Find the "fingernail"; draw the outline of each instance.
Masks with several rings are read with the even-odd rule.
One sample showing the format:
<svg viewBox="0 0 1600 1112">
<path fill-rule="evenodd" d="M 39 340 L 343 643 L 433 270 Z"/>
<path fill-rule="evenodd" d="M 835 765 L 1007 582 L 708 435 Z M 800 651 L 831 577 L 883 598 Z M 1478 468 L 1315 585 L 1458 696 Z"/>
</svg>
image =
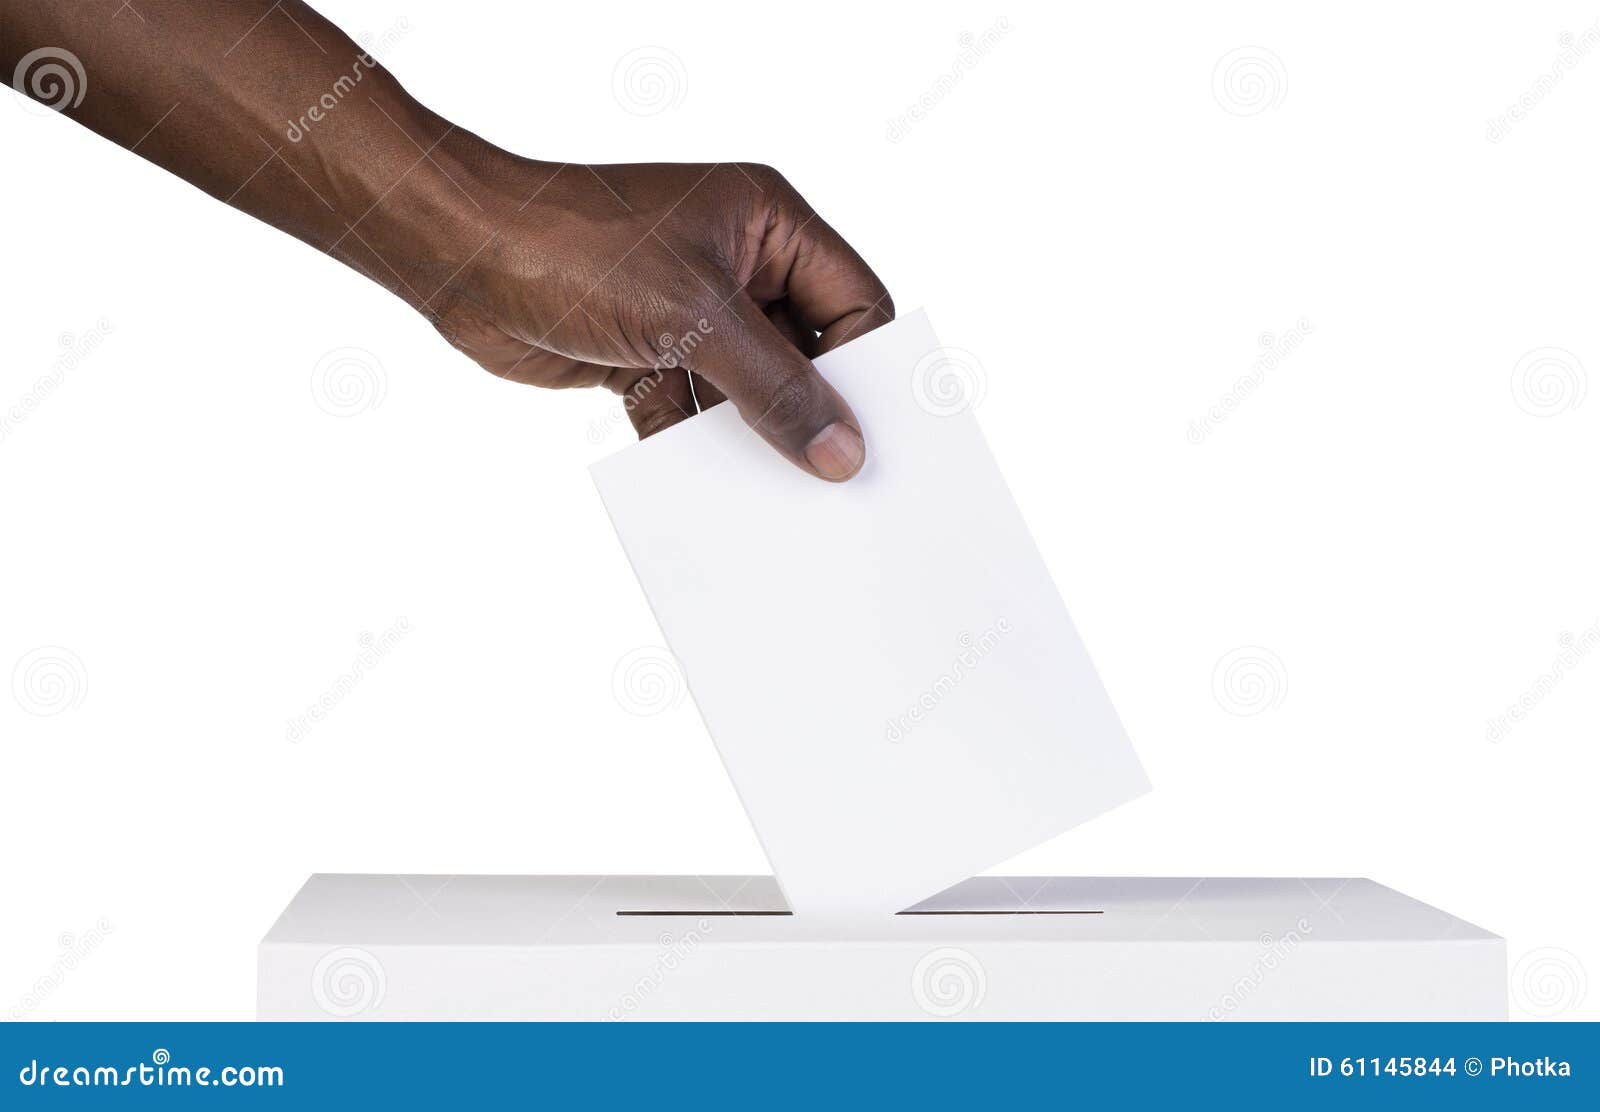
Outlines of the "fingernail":
<svg viewBox="0 0 1600 1112">
<path fill-rule="evenodd" d="M 828 426 L 808 443 L 804 451 L 805 459 L 820 477 L 835 482 L 848 479 L 859 471 L 865 459 L 865 446 L 861 435 L 849 425 L 836 421 Z"/>
</svg>

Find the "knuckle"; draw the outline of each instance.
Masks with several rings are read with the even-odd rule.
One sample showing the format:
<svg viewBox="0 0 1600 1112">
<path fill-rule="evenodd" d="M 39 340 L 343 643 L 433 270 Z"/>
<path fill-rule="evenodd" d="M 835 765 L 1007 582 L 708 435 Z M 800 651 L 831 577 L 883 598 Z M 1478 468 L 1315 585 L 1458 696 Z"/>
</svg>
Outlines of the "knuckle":
<svg viewBox="0 0 1600 1112">
<path fill-rule="evenodd" d="M 636 409 L 630 412 L 632 423 L 640 439 L 647 438 L 677 422 L 683 416 L 675 406 L 668 404 L 653 406 L 643 411 Z"/>
<path fill-rule="evenodd" d="M 693 291 L 680 288 L 657 289 L 641 295 L 635 330 L 638 338 L 637 358 L 645 365 L 660 367 L 690 366 L 696 362 L 699 349 L 716 329 L 717 308 L 705 288 L 701 286 L 700 297 L 693 296 Z"/>
<path fill-rule="evenodd" d="M 792 193 L 793 189 L 782 173 L 773 166 L 762 163 L 736 163 L 736 167 L 748 181 L 754 184 L 763 194 Z"/>
<path fill-rule="evenodd" d="M 672 271 L 650 285 L 645 295 L 648 299 L 647 317 L 652 321 L 681 328 L 691 326 L 697 321 L 720 310 L 720 299 L 729 293 L 724 276 L 720 271 L 695 259 L 679 262 Z"/>
<path fill-rule="evenodd" d="M 784 376 L 769 393 L 766 399 L 766 412 L 757 423 L 766 430 L 781 433 L 794 433 L 812 431 L 809 427 L 813 422 L 816 403 L 816 392 L 810 375 L 803 372 L 792 372 Z"/>
</svg>

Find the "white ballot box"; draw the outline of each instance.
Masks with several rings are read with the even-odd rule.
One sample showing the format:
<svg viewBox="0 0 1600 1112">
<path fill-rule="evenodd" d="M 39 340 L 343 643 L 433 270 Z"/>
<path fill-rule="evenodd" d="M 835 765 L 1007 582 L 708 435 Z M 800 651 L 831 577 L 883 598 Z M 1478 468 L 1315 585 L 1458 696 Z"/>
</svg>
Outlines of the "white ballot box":
<svg viewBox="0 0 1600 1112">
<path fill-rule="evenodd" d="M 821 357 L 816 366 L 849 398 L 870 446 L 864 470 L 847 484 L 821 483 L 780 458 L 723 405 L 596 464 L 594 480 L 776 876 L 313 876 L 259 947 L 259 1015 L 265 1019 L 651 1020 L 1505 1019 L 1505 950 L 1501 938 L 1365 879 L 966 878 L 1129 800 L 1149 787 L 1143 769 L 963 395 L 942 388 L 961 351 L 942 347 L 925 316 L 913 314 Z"/>
<path fill-rule="evenodd" d="M 1508 1014 L 1503 939 L 1367 879 L 995 878 L 970 879 L 899 914 L 838 920 L 789 914 L 771 877 L 316 875 L 307 882 L 259 946 L 258 1012 L 265 1020 L 1499 1020 Z"/>
</svg>

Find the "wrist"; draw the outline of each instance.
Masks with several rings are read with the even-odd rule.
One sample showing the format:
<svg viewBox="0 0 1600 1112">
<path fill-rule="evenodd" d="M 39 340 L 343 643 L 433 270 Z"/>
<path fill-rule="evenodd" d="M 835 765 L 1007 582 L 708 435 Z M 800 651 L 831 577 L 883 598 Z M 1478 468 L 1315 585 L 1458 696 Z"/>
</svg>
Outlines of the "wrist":
<svg viewBox="0 0 1600 1112">
<path fill-rule="evenodd" d="M 401 294 L 454 343 L 459 331 L 483 320 L 515 319 L 552 277 L 546 269 L 557 253 L 550 249 L 550 236 L 571 214 L 570 173 L 562 175 L 563 165 L 518 157 L 465 131 L 453 131 L 417 166 L 415 184 L 408 176 L 405 195 L 389 210 L 426 283 Z"/>
<path fill-rule="evenodd" d="M 362 271 L 428 316 L 455 290 L 515 204 L 507 202 L 517 171 L 527 163 L 408 101 L 404 104 L 384 103 L 379 115 L 381 153 L 369 149 L 355 152 L 349 161 L 351 181 L 338 192 L 337 209 L 342 231 L 329 246 L 330 253 Z"/>
</svg>

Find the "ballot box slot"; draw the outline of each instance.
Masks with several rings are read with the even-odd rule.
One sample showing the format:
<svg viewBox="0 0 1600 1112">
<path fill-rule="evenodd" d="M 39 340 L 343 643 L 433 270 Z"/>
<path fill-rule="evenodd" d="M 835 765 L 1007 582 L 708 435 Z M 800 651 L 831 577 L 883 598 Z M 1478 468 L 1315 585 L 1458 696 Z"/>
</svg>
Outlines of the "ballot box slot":
<svg viewBox="0 0 1600 1112">
<path fill-rule="evenodd" d="M 1053 916 L 1103 915 L 1104 910 L 1072 909 L 985 909 L 981 910 L 910 910 L 898 912 L 896 916 Z M 625 917 L 792 917 L 792 912 L 785 910 L 618 910 L 614 914 Z"/>
</svg>

